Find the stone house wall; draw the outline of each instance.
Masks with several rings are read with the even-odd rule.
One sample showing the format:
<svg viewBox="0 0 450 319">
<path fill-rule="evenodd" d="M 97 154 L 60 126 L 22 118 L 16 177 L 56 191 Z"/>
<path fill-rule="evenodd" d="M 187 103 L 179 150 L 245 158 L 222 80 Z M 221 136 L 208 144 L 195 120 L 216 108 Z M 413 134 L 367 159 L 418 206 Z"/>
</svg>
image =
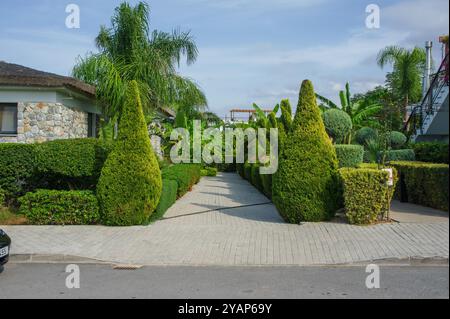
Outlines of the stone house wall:
<svg viewBox="0 0 450 319">
<path fill-rule="evenodd" d="M 88 137 L 88 113 L 67 107 L 60 103 L 18 103 L 18 116 L 17 135 L 13 136 L 0 136 L 0 142 L 12 142 L 25 143 L 42 142 L 59 139 L 82 138 Z"/>
</svg>

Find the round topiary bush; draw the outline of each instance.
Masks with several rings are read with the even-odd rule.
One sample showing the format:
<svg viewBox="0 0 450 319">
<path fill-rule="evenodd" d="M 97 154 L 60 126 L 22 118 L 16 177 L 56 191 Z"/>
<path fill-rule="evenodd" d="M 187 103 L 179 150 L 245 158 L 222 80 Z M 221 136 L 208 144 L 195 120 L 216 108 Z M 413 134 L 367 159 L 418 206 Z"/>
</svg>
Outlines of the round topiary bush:
<svg viewBox="0 0 450 319">
<path fill-rule="evenodd" d="M 367 145 L 367 142 L 371 140 L 377 140 L 378 138 L 378 133 L 375 129 L 368 127 L 363 127 L 356 132 L 355 136 L 355 140 L 358 144 L 363 145 Z"/>
<path fill-rule="evenodd" d="M 334 143 L 338 144 L 344 142 L 345 138 L 351 131 L 353 127 L 352 121 L 350 116 L 345 112 L 339 109 L 331 109 L 325 112 L 324 112 L 322 116 L 325 127 L 328 134 L 333 140 Z"/>
<path fill-rule="evenodd" d="M 336 154 L 338 159 L 339 165 L 340 168 L 347 167 L 356 167 L 363 163 L 364 157 L 364 147 L 360 145 L 335 145 Z"/>
<path fill-rule="evenodd" d="M 305 221 L 319 221 L 326 220 L 332 217 L 337 209 L 338 197 L 337 169 L 338 165 L 335 151 L 327 134 L 318 108 L 312 83 L 307 80 L 302 83 L 297 110 L 291 131 L 286 140 L 285 148 L 279 159 L 279 168 L 273 177 L 272 198 L 281 215 L 287 222 L 294 223 Z"/>
<path fill-rule="evenodd" d="M 145 223 L 157 207 L 162 191 L 162 183 L 161 174 L 156 156 L 152 148 L 147 130 L 137 84 L 134 80 L 127 91 L 127 96 L 119 126 L 118 136 L 114 148 L 108 157 L 102 170 L 97 189 L 97 194 L 100 203 L 103 222 L 107 225 L 122 226 L 139 225 Z"/>
<path fill-rule="evenodd" d="M 407 140 L 407 136 L 401 132 L 396 131 L 392 131 L 390 134 L 390 140 L 391 146 L 395 149 L 399 149 L 403 147 L 406 144 Z"/>
</svg>

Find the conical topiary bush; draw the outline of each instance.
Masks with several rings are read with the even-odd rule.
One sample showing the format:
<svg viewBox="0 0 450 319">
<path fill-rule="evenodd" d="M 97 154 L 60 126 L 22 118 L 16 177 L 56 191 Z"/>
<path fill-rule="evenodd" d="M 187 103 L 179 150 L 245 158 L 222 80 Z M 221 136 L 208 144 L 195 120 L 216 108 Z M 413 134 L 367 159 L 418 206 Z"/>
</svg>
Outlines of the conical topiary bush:
<svg viewBox="0 0 450 319">
<path fill-rule="evenodd" d="M 331 218 L 337 208 L 338 196 L 337 172 L 338 164 L 335 151 L 327 134 L 318 108 L 312 83 L 307 80 L 302 83 L 297 110 L 291 129 L 286 139 L 282 154 L 280 155 L 279 168 L 273 179 L 273 201 L 284 219 L 291 223 L 298 223 L 304 221 L 321 221 Z"/>
<path fill-rule="evenodd" d="M 101 207 L 103 222 L 107 225 L 121 226 L 138 225 L 145 223 L 158 205 L 162 190 L 162 183 L 161 174 L 156 157 L 152 148 L 147 129 L 137 84 L 134 80 L 128 88 L 126 100 L 119 125 L 118 137 L 113 150 L 105 162 L 97 188 L 97 193 Z"/>
</svg>

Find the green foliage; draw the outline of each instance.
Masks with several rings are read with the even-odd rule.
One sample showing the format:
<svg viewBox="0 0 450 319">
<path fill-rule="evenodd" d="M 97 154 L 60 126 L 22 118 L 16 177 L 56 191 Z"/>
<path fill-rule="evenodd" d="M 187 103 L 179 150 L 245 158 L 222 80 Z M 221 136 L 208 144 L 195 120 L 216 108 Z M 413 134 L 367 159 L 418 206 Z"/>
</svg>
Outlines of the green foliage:
<svg viewBox="0 0 450 319">
<path fill-rule="evenodd" d="M 386 152 L 386 161 L 415 161 L 415 153 L 413 149 L 401 149 L 399 150 L 390 150 Z"/>
<path fill-rule="evenodd" d="M 162 191 L 160 200 L 158 205 L 154 213 L 150 217 L 150 222 L 156 221 L 162 218 L 168 209 L 175 203 L 177 199 L 178 185 L 176 181 L 163 179 L 162 182 Z"/>
<path fill-rule="evenodd" d="M 358 144 L 366 146 L 370 140 L 374 141 L 378 140 L 378 133 L 375 129 L 368 127 L 363 127 L 356 132 L 355 136 L 355 140 Z"/>
<path fill-rule="evenodd" d="M 35 172 L 35 145 L 6 143 L 0 143 L 0 187 L 3 191 L 7 200 L 16 198 L 33 189 L 33 179 Z"/>
<path fill-rule="evenodd" d="M 260 173 L 260 165 L 258 164 L 253 164 L 251 167 L 251 181 L 250 179 L 251 184 L 261 192 L 263 193 L 264 191 Z"/>
<path fill-rule="evenodd" d="M 25 215 L 29 223 L 36 225 L 90 225 L 97 224 L 100 220 L 99 208 L 97 199 L 93 192 L 89 191 L 67 191 L 45 190 L 39 190 L 32 193 L 28 193 L 19 199 L 20 205 L 19 213 Z"/>
<path fill-rule="evenodd" d="M 179 111 L 178 111 L 176 116 L 175 123 L 175 127 L 178 128 L 188 128 L 188 124 L 185 112 L 181 110 Z"/>
<path fill-rule="evenodd" d="M 339 144 L 343 143 L 348 135 L 352 130 L 352 121 L 350 116 L 345 112 L 339 109 L 330 109 L 322 114 L 322 116 L 326 130 L 329 135 L 333 140 L 334 143 Z"/>
<path fill-rule="evenodd" d="M 164 169 L 162 172 L 163 179 L 172 180 L 176 181 L 178 185 L 178 197 L 181 197 L 191 190 L 194 185 L 200 181 L 201 175 L 201 166 L 197 164 L 177 164 Z"/>
<path fill-rule="evenodd" d="M 337 208 L 338 197 L 337 190 L 337 172 L 338 164 L 335 151 L 327 134 L 318 108 L 312 83 L 307 80 L 302 83 L 297 110 L 292 129 L 288 134 L 283 152 L 280 157 L 279 168 L 273 179 L 273 191 L 272 198 L 281 215 L 287 221 L 291 223 L 298 223 L 304 221 L 320 221 L 332 218 Z"/>
<path fill-rule="evenodd" d="M 36 156 L 35 163 L 40 176 L 52 186 L 64 183 L 68 183 L 71 188 L 79 188 L 83 189 L 90 188 L 95 188 L 100 176 L 101 170 L 108 155 L 111 150 L 111 146 L 96 139 L 69 139 L 67 140 L 58 140 L 44 143 L 36 146 Z"/>
<path fill-rule="evenodd" d="M 6 192 L 2 189 L 0 187 L 0 207 L 1 207 L 5 204 L 6 200 Z"/>
<path fill-rule="evenodd" d="M 273 175 L 267 174 L 260 174 L 261 181 L 263 190 L 263 192 L 269 199 L 272 198 L 272 183 Z"/>
<path fill-rule="evenodd" d="M 363 162 L 364 150 L 363 146 L 357 145 L 334 145 L 335 148 L 340 168 L 347 167 L 356 167 Z"/>
<path fill-rule="evenodd" d="M 396 131 L 392 131 L 390 134 L 390 142 L 391 146 L 395 149 L 399 149 L 403 147 L 406 144 L 407 140 L 407 136 L 401 132 Z"/>
<path fill-rule="evenodd" d="M 398 161 L 389 163 L 392 165 L 399 171 L 400 177 L 400 184 L 397 190 L 397 197 L 407 199 L 408 202 L 433 208 L 448 211 L 449 199 L 449 164 L 438 164 L 415 162 Z"/>
<path fill-rule="evenodd" d="M 236 170 L 239 175 L 243 178 L 245 178 L 244 171 L 244 164 L 240 163 L 236 163 Z"/>
<path fill-rule="evenodd" d="M 281 116 L 280 118 L 283 125 L 284 131 L 287 133 L 291 130 L 292 126 L 293 119 L 292 112 L 292 108 L 290 103 L 288 99 L 285 99 L 281 101 L 280 109 L 281 107 Z"/>
<path fill-rule="evenodd" d="M 247 162 L 244 165 L 244 178 L 249 181 L 251 181 L 251 176 L 252 164 Z"/>
<path fill-rule="evenodd" d="M 436 163 L 442 163 L 449 164 L 449 144 L 440 142 L 421 142 L 412 144 L 416 157 L 417 161 Z"/>
<path fill-rule="evenodd" d="M 124 226 L 141 224 L 147 221 L 156 208 L 162 191 L 162 181 L 157 159 L 151 146 L 136 82 L 131 82 L 127 95 L 127 99 L 119 126 L 118 136 L 113 150 L 108 157 L 102 170 L 97 189 L 97 193 L 100 202 L 103 221 L 108 225 L 119 225 Z"/>
<path fill-rule="evenodd" d="M 217 176 L 218 171 L 217 168 L 213 167 L 206 167 L 202 169 L 201 170 L 201 176 L 206 176 L 213 177 Z"/>
<path fill-rule="evenodd" d="M 387 183 L 389 177 L 389 173 L 381 170 L 364 168 L 364 169 L 344 168 L 340 170 L 341 179 L 343 186 L 343 190 L 344 204 L 347 218 L 351 224 L 372 224 L 381 219 L 388 210 L 395 187 L 389 187 Z M 396 176 L 396 171 L 393 175 Z"/>
</svg>

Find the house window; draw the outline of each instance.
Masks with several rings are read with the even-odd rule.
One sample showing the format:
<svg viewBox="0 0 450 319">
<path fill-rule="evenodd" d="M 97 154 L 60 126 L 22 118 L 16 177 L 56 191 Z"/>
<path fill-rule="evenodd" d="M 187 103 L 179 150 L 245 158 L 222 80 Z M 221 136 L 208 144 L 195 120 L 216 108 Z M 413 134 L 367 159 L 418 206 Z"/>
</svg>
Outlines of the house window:
<svg viewBox="0 0 450 319">
<path fill-rule="evenodd" d="M 13 134 L 11 135 L 17 134 L 17 104 L 5 103 L 0 103 L 0 134 Z"/>
</svg>

